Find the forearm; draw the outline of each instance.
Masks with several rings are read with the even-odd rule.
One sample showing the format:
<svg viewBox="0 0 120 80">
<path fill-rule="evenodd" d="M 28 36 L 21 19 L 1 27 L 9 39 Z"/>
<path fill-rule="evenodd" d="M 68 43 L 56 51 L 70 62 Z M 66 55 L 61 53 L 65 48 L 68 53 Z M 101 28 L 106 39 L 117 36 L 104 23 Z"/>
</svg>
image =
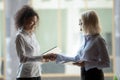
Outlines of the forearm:
<svg viewBox="0 0 120 80">
<path fill-rule="evenodd" d="M 26 56 L 22 56 L 21 58 L 20 56 L 20 61 L 21 63 L 32 62 L 38 62 L 42 61 L 42 56 L 32 56 L 30 57 Z"/>
<path fill-rule="evenodd" d="M 57 53 L 56 63 L 60 63 L 64 62 L 75 61 L 75 58 L 73 57 L 69 57 L 58 54 Z"/>
</svg>

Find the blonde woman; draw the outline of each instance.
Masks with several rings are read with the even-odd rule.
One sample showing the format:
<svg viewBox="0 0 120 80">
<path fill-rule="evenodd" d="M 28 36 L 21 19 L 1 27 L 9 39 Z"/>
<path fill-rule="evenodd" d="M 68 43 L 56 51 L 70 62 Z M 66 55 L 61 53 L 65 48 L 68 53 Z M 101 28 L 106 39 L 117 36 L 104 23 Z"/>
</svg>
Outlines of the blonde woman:
<svg viewBox="0 0 120 80">
<path fill-rule="evenodd" d="M 99 20 L 98 16 L 96 12 L 92 10 L 89 10 L 84 12 L 81 15 L 81 17 L 79 21 L 80 29 L 80 31 L 82 31 L 84 35 L 83 34 L 84 38 L 84 39 L 82 47 L 79 49 L 78 54 L 74 57 L 68 57 L 66 56 L 53 53 L 49 54 L 44 57 L 47 59 L 49 59 L 53 61 L 56 60 L 57 63 L 64 62 L 74 61 L 75 62 L 74 65 L 81 66 L 81 76 L 82 80 L 104 80 L 104 75 L 102 69 L 110 66 L 110 60 L 108 54 L 107 48 L 106 47 L 106 43 L 102 36 L 100 34 L 101 31 L 100 26 Z"/>
</svg>

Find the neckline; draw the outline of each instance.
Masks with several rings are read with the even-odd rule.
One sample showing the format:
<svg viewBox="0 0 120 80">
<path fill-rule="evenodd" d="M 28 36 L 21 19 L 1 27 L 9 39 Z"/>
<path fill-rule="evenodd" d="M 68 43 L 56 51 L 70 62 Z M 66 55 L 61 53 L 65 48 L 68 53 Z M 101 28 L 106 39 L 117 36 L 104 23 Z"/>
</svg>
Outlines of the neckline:
<svg viewBox="0 0 120 80">
<path fill-rule="evenodd" d="M 23 29 L 22 28 L 22 32 L 31 37 L 33 33 L 33 32 L 30 33 Z"/>
<path fill-rule="evenodd" d="M 88 35 L 84 35 L 87 40 L 91 38 L 93 38 L 100 35 L 101 34 L 90 34 Z"/>
</svg>

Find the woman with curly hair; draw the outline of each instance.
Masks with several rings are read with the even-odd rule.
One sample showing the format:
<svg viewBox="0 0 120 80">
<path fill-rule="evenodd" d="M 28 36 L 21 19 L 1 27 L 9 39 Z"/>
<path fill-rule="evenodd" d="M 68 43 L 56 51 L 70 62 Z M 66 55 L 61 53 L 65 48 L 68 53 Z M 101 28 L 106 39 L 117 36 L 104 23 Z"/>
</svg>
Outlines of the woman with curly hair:
<svg viewBox="0 0 120 80">
<path fill-rule="evenodd" d="M 36 25 L 39 21 L 39 17 L 37 13 L 29 6 L 28 5 L 24 5 L 20 10 L 19 9 L 15 16 L 15 24 L 18 31 L 17 36 L 16 34 L 16 39 L 15 41 L 17 54 L 19 59 L 20 63 L 18 70 L 17 76 L 17 80 L 41 80 L 40 73 L 41 75 L 41 71 L 40 64 L 42 62 L 43 58 L 44 57 L 39 55 L 40 49 L 39 44 L 38 46 L 38 42 L 34 33 L 35 28 L 36 30 Z"/>
</svg>

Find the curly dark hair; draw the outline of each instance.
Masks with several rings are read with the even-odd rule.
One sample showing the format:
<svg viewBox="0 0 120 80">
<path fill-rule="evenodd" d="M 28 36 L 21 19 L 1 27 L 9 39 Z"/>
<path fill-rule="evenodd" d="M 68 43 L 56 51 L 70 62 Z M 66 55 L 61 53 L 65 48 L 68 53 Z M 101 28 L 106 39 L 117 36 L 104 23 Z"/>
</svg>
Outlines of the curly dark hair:
<svg viewBox="0 0 120 80">
<path fill-rule="evenodd" d="M 39 20 L 39 16 L 38 15 L 33 8 L 32 9 L 29 5 L 25 5 L 19 10 L 18 11 L 15 16 L 15 23 L 16 29 L 20 29 L 23 28 L 24 22 L 30 18 L 31 17 L 36 16 L 37 18 L 37 23 Z"/>
</svg>

